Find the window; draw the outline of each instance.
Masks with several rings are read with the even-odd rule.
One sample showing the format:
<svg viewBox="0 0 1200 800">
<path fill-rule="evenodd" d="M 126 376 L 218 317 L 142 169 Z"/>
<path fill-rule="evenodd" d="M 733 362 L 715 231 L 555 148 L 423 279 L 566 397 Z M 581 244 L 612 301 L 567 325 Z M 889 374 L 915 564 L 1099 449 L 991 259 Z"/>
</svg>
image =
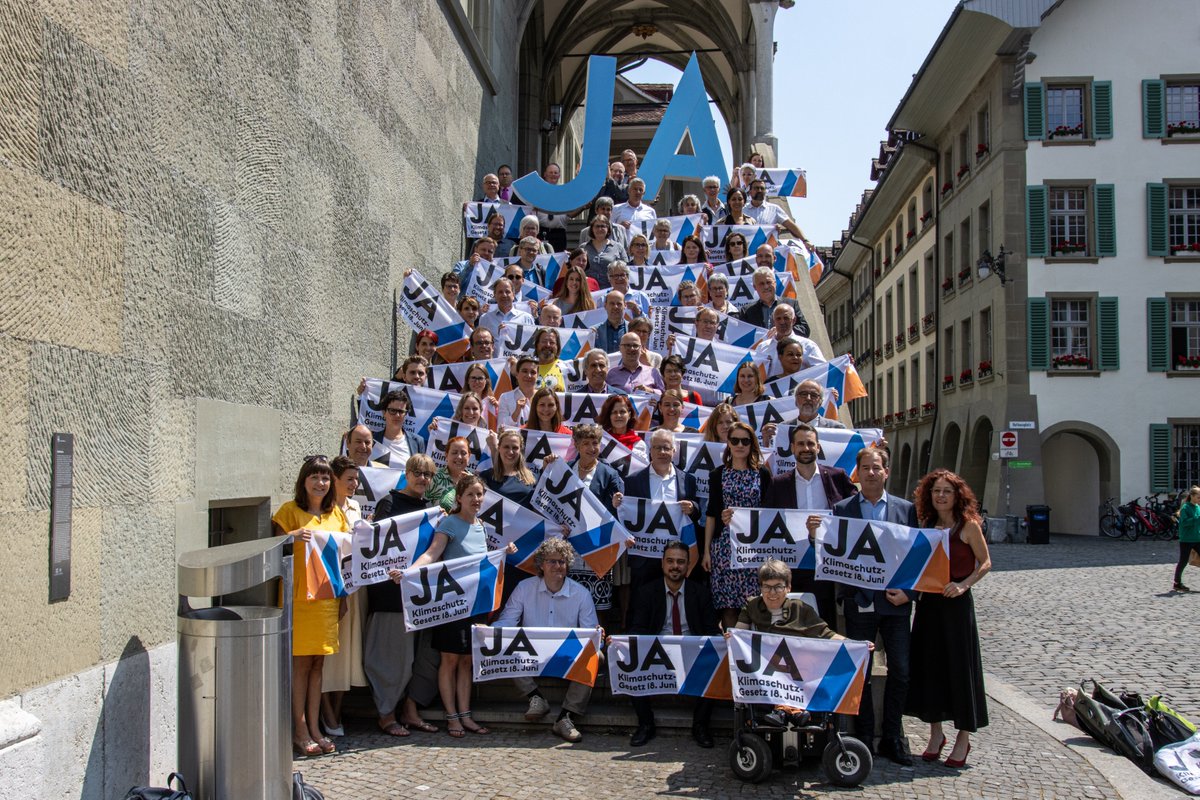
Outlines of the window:
<svg viewBox="0 0 1200 800">
<path fill-rule="evenodd" d="M 990 364 L 993 358 L 993 341 L 992 318 L 990 307 L 979 310 L 980 362 L 986 362 Z"/>
<path fill-rule="evenodd" d="M 1086 254 L 1088 249 L 1086 188 L 1050 188 L 1049 193 L 1049 225 L 1050 247 L 1053 255 Z"/>
<path fill-rule="evenodd" d="M 1173 454 L 1174 477 L 1173 488 L 1178 491 L 1200 484 L 1200 424 L 1178 424 L 1173 426 Z"/>
<path fill-rule="evenodd" d="M 910 326 L 915 326 L 919 324 L 920 317 L 919 312 L 919 294 L 918 271 L 915 265 L 909 271 L 909 321 Z"/>
<path fill-rule="evenodd" d="M 922 201 L 921 206 L 922 212 L 921 221 L 923 225 L 928 224 L 932 219 L 934 211 L 934 205 L 933 201 L 934 193 L 933 179 L 929 179 L 925 184 L 922 193 Z"/>
<path fill-rule="evenodd" d="M 915 198 L 910 200 L 907 210 L 907 224 L 906 243 L 915 238 L 917 230 L 917 203 Z"/>
<path fill-rule="evenodd" d="M 886 384 L 887 388 L 886 399 L 886 413 L 890 415 L 895 411 L 896 407 L 894 400 L 895 378 L 893 370 L 889 369 L 886 376 Z"/>
<path fill-rule="evenodd" d="M 955 379 L 955 363 L 954 336 L 955 332 L 953 324 L 945 328 L 944 335 L 945 352 L 943 385 L 954 385 Z"/>
<path fill-rule="evenodd" d="M 1090 368 L 1092 363 L 1090 338 L 1090 301 L 1086 300 L 1051 300 L 1050 339 L 1051 364 L 1055 368 Z"/>
<path fill-rule="evenodd" d="M 978 251 L 981 255 L 985 250 L 990 252 L 991 246 L 990 242 L 991 228 L 990 202 L 985 202 L 978 208 L 978 221 L 977 225 L 979 246 L 978 244 Z"/>
<path fill-rule="evenodd" d="M 990 150 L 990 114 L 988 105 L 985 104 L 976 114 L 976 145 L 975 154 L 977 161 L 986 156 Z"/>
<path fill-rule="evenodd" d="M 1200 81 L 1190 83 L 1167 84 L 1165 88 L 1165 105 L 1167 132 L 1169 136 L 1178 133 L 1200 133 Z"/>
<path fill-rule="evenodd" d="M 883 254 L 883 265 L 885 269 L 890 268 L 893 261 L 893 237 L 890 231 L 886 234 L 885 238 Z"/>
<path fill-rule="evenodd" d="M 1083 139 L 1085 133 L 1084 114 L 1085 87 L 1080 85 L 1064 85 L 1060 86 L 1047 86 L 1045 96 L 1047 138 L 1052 139 Z"/>
<path fill-rule="evenodd" d="M 940 196 L 944 197 L 953 189 L 955 169 L 954 160 L 954 155 L 952 149 L 946 151 L 943 156 L 942 163 L 942 185 L 940 189 Z"/>
<path fill-rule="evenodd" d="M 1026 187 L 1026 218 L 1028 255 L 1032 257 L 1083 258 L 1116 256 L 1115 186 L 1111 184 L 1064 184 L 1030 186 Z M 1155 190 L 1148 189 L 1151 208 Z M 1162 223 L 1164 232 L 1166 227 L 1164 210 Z M 1165 209 L 1165 194 L 1162 203 Z"/>
<path fill-rule="evenodd" d="M 943 290 L 953 285 L 955 273 L 954 261 L 955 261 L 953 233 L 948 233 L 944 236 L 943 255 Z"/>
<path fill-rule="evenodd" d="M 921 405 L 920 396 L 921 383 L 920 378 L 920 355 L 912 357 L 911 361 L 910 378 L 910 408 L 920 408 Z"/>
<path fill-rule="evenodd" d="M 926 390 L 926 401 L 932 403 L 937 395 L 937 377 L 936 362 L 933 347 L 927 349 L 925 354 Z"/>
<path fill-rule="evenodd" d="M 1169 250 L 1172 255 L 1200 255 L 1200 186 L 1172 186 L 1168 190 L 1168 238 Z"/>
<path fill-rule="evenodd" d="M 972 346 L 973 342 L 972 329 L 972 320 L 969 318 L 961 321 L 961 343 L 960 347 L 961 353 L 961 377 L 969 380 L 973 377 L 975 365 L 972 359 Z"/>
<path fill-rule="evenodd" d="M 971 277 L 971 271 L 974 263 L 971 250 L 971 222 L 969 216 L 960 223 L 959 245 L 961 250 L 960 257 L 960 267 L 959 276 L 960 280 L 969 280 Z"/>
<path fill-rule="evenodd" d="M 926 316 L 932 316 L 934 312 L 934 307 L 937 295 L 937 278 L 934 260 L 934 253 L 931 251 L 925 255 L 924 262 L 925 305 L 924 312 Z"/>
<path fill-rule="evenodd" d="M 885 338 L 885 343 L 886 349 L 890 350 L 895 329 L 894 323 L 893 300 L 893 293 L 889 289 L 885 294 L 885 305 L 884 305 L 886 317 Z"/>
<path fill-rule="evenodd" d="M 1171 299 L 1170 308 L 1170 363 L 1173 368 L 1200 368 L 1200 299 L 1195 298 Z"/>
<path fill-rule="evenodd" d="M 897 399 L 897 412 L 902 415 L 906 412 L 906 406 L 905 402 L 908 394 L 908 386 L 906 365 L 902 362 L 898 368 Z"/>
<path fill-rule="evenodd" d="M 902 342 L 907 334 L 905 316 L 905 288 L 904 279 L 900 278 L 897 284 L 896 293 L 896 323 L 897 321 L 896 335 Z"/>
<path fill-rule="evenodd" d="M 972 147 L 970 143 L 970 131 L 968 126 L 959 133 L 958 142 L 959 161 L 956 170 L 956 178 L 962 178 L 968 173 L 973 162 L 972 151 Z"/>
</svg>

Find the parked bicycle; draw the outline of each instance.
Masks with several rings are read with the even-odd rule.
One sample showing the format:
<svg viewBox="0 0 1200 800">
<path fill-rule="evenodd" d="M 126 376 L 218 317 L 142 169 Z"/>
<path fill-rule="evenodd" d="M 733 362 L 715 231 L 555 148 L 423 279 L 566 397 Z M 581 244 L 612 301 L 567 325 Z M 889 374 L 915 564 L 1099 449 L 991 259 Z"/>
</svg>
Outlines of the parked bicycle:
<svg viewBox="0 0 1200 800">
<path fill-rule="evenodd" d="M 1119 538 L 1124 535 L 1131 540 L 1136 540 L 1138 524 L 1132 513 L 1124 506 L 1115 506 L 1116 497 L 1109 497 L 1099 510 L 1101 534 L 1111 538 Z"/>
<path fill-rule="evenodd" d="M 1115 506 L 1115 498 L 1109 498 L 1100 508 L 1100 534 L 1113 538 L 1124 536 L 1133 542 L 1143 536 L 1165 541 L 1177 537 L 1177 523 L 1172 512 L 1166 511 L 1171 502 L 1170 498 L 1161 501 L 1157 494 L 1143 498 L 1145 506 L 1137 498 L 1123 505 Z"/>
</svg>

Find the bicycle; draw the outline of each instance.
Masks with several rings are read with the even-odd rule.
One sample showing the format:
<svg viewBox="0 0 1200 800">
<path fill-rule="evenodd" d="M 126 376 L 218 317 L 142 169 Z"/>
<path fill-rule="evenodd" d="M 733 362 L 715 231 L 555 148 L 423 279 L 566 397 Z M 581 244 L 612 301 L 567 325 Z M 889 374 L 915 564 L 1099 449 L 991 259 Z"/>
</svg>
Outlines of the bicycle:
<svg viewBox="0 0 1200 800">
<path fill-rule="evenodd" d="M 1124 535 L 1131 540 L 1136 540 L 1138 523 L 1126 506 L 1115 506 L 1115 497 L 1110 497 L 1099 507 L 1100 525 L 1100 534 L 1110 538 L 1119 538 Z"/>
<path fill-rule="evenodd" d="M 1132 539 L 1136 540 L 1140 534 L 1162 540 L 1167 540 L 1171 538 L 1171 531 L 1161 516 L 1148 507 L 1140 504 L 1136 498 L 1120 508 L 1132 514 L 1136 522 Z"/>
</svg>

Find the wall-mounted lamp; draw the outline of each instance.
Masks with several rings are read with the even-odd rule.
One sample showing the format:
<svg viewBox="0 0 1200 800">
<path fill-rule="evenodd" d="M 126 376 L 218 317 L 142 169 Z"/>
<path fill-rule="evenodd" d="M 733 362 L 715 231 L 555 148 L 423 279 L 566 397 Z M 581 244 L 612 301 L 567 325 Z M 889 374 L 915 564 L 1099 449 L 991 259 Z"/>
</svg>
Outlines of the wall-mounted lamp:
<svg viewBox="0 0 1200 800">
<path fill-rule="evenodd" d="M 1012 253 L 1005 250 L 1002 243 L 997 255 L 993 257 L 989 250 L 985 250 L 977 262 L 977 273 L 980 280 L 985 280 L 994 271 L 1003 286 L 1008 280 L 1005 269 L 1006 260 Z"/>
<path fill-rule="evenodd" d="M 549 106 L 549 119 L 544 120 L 541 125 L 541 130 L 546 133 L 556 130 L 562 124 L 563 111 L 563 107 L 560 103 Z"/>
</svg>

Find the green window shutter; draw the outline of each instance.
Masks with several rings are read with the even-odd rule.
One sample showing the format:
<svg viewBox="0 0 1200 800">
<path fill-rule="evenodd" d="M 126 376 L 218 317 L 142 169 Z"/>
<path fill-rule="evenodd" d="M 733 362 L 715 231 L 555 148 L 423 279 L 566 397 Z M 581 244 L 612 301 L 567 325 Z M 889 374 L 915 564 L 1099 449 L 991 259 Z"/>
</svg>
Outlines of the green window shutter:
<svg viewBox="0 0 1200 800">
<path fill-rule="evenodd" d="M 1026 220 L 1027 252 L 1030 257 L 1045 257 L 1049 254 L 1048 235 L 1048 188 L 1040 185 L 1026 186 Z"/>
<path fill-rule="evenodd" d="M 1111 184 L 1096 184 L 1094 189 L 1097 255 L 1101 257 L 1112 257 L 1117 255 L 1116 246 L 1115 219 L 1115 187 Z"/>
<path fill-rule="evenodd" d="M 1167 185 L 1149 183 L 1147 187 L 1147 228 L 1148 256 L 1169 256 L 1167 210 Z"/>
<path fill-rule="evenodd" d="M 1049 326 L 1049 300 L 1045 298 L 1027 298 L 1027 346 L 1029 371 L 1044 371 L 1050 369 Z"/>
<path fill-rule="evenodd" d="M 1118 298 L 1114 297 L 1099 297 L 1097 301 L 1097 368 L 1102 371 L 1110 371 L 1119 369 L 1120 344 Z"/>
<path fill-rule="evenodd" d="M 1169 302 L 1166 298 L 1150 297 L 1147 301 L 1147 370 L 1153 372 L 1166 372 L 1169 368 L 1170 349 L 1169 344 Z"/>
<path fill-rule="evenodd" d="M 1045 105 L 1044 86 L 1040 83 L 1024 83 L 1024 116 L 1025 140 L 1041 140 L 1045 138 Z"/>
<path fill-rule="evenodd" d="M 1166 134 L 1165 95 L 1165 81 L 1155 79 L 1142 80 L 1143 138 L 1164 138 Z"/>
<path fill-rule="evenodd" d="M 1149 424 L 1149 444 L 1150 456 L 1149 460 L 1151 492 L 1168 492 L 1173 491 L 1171 448 L 1171 426 L 1167 424 Z"/>
<path fill-rule="evenodd" d="M 1091 87 L 1092 137 L 1096 139 L 1110 139 L 1113 135 L 1112 100 L 1112 81 L 1093 81 Z"/>
</svg>

